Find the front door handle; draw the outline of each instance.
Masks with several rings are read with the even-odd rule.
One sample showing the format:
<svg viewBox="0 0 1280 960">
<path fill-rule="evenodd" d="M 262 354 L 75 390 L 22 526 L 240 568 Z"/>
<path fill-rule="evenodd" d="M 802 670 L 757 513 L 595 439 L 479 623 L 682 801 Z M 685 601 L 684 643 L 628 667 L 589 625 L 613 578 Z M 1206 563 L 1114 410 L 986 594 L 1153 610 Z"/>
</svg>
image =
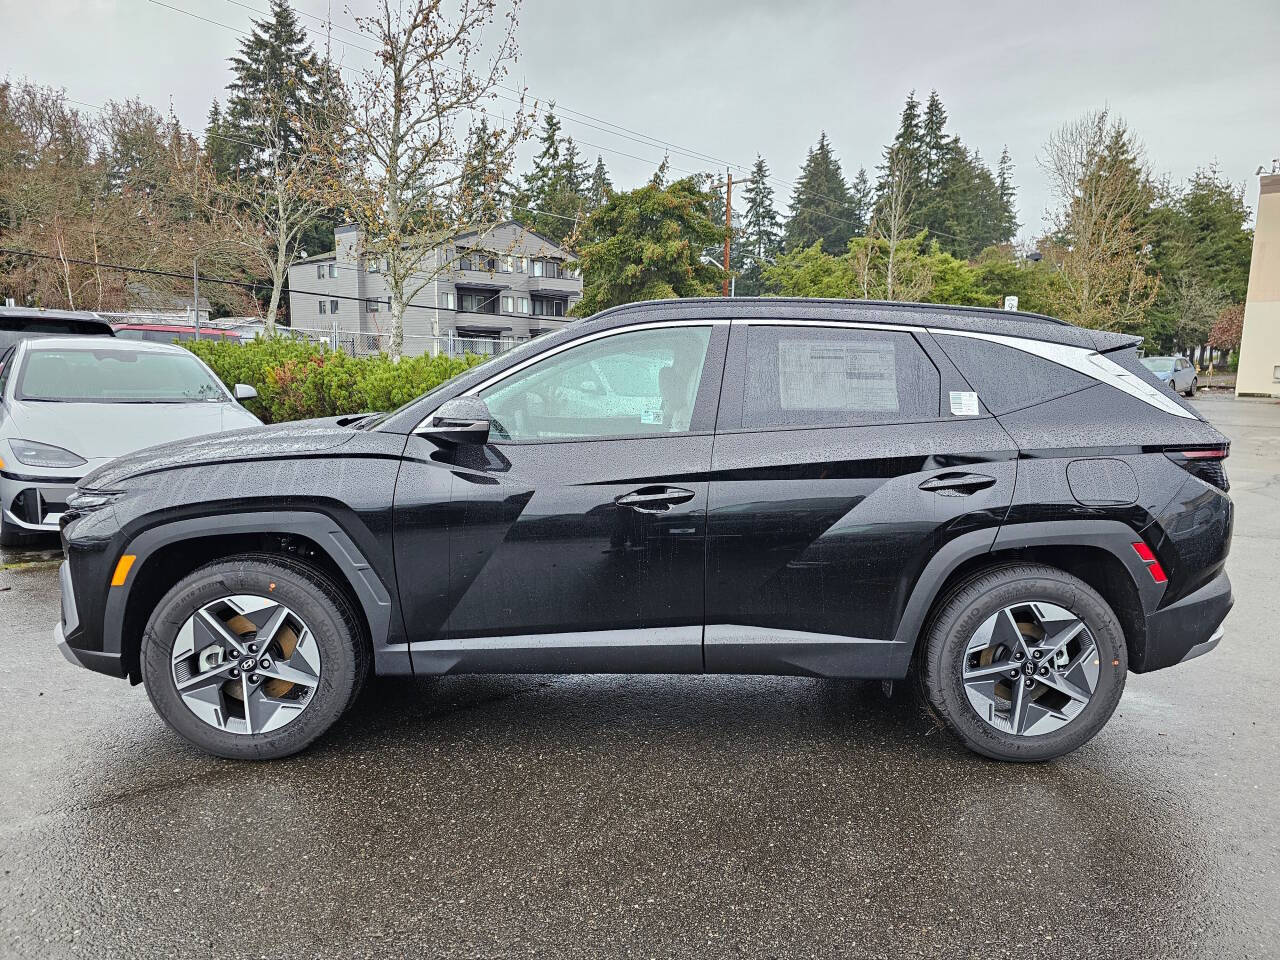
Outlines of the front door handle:
<svg viewBox="0 0 1280 960">
<path fill-rule="evenodd" d="M 966 496 L 993 485 L 997 482 L 993 477 L 977 474 L 946 473 L 925 481 L 919 485 L 919 489 L 950 496 Z"/>
<path fill-rule="evenodd" d="M 652 513 L 665 512 L 675 505 L 685 503 L 693 499 L 695 495 L 693 491 L 682 488 L 663 486 L 649 486 L 615 498 L 615 504 L 641 512 Z"/>
</svg>

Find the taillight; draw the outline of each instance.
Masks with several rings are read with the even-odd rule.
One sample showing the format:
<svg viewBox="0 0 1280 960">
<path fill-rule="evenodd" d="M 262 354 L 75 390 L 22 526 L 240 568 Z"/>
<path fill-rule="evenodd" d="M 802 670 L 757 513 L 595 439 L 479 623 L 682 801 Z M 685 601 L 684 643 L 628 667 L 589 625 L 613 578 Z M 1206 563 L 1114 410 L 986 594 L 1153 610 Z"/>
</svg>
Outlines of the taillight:
<svg viewBox="0 0 1280 960">
<path fill-rule="evenodd" d="M 1169 459 L 1183 467 L 1187 472 L 1225 492 L 1229 490 L 1229 482 L 1225 471 L 1224 462 L 1229 454 L 1229 446 L 1223 445 L 1214 447 L 1166 449 L 1165 454 Z"/>
<path fill-rule="evenodd" d="M 1144 541 L 1132 542 L 1133 548 L 1139 557 L 1146 566 L 1153 581 L 1158 584 L 1167 583 L 1167 576 L 1151 548 Z"/>
</svg>

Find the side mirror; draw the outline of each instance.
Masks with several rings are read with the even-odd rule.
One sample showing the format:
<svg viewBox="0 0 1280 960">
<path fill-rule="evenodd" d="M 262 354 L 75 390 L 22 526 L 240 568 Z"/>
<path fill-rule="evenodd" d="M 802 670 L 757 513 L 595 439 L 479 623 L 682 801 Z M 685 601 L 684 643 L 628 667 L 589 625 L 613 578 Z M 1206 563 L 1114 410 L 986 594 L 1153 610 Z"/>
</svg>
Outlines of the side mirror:
<svg viewBox="0 0 1280 960">
<path fill-rule="evenodd" d="M 452 443 L 484 444 L 488 442 L 491 423 L 490 414 L 484 400 L 473 396 L 460 396 L 447 401 L 414 431 L 417 435 Z"/>
<path fill-rule="evenodd" d="M 243 383 L 239 383 L 234 386 L 233 392 L 234 398 L 238 401 L 242 401 L 257 398 L 258 394 L 254 387 Z"/>
</svg>

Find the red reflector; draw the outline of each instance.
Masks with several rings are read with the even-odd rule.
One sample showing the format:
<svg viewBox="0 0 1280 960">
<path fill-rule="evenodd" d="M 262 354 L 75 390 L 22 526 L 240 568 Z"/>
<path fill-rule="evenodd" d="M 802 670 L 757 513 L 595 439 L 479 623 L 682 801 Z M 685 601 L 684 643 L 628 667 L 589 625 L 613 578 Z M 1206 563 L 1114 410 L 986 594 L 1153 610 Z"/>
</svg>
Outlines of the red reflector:
<svg viewBox="0 0 1280 960">
<path fill-rule="evenodd" d="M 1167 582 L 1167 576 L 1158 561 L 1153 561 L 1148 565 L 1148 569 L 1154 582 L 1158 584 L 1162 584 Z"/>
<path fill-rule="evenodd" d="M 1143 562 L 1148 564 L 1156 562 L 1156 558 L 1150 547 L 1144 542 L 1139 541 L 1132 544 L 1133 548 Z"/>
</svg>

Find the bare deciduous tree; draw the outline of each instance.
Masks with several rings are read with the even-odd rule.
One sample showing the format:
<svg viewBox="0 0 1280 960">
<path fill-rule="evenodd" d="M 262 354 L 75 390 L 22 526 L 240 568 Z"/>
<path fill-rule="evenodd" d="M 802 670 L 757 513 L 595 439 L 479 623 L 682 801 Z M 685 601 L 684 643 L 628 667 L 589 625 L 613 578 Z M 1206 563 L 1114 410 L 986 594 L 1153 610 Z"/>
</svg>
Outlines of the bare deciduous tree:
<svg viewBox="0 0 1280 960">
<path fill-rule="evenodd" d="M 895 296 L 899 248 L 912 233 L 910 218 L 914 201 L 913 188 L 917 175 L 911 155 L 901 144 L 894 144 L 887 150 L 885 187 L 871 225 L 870 236 L 886 241 L 887 251 L 885 274 L 885 300 L 904 299 L 901 295 Z"/>
<path fill-rule="evenodd" d="M 501 206 L 482 201 L 510 177 L 516 145 L 527 136 L 531 119 L 522 95 L 503 125 L 495 126 L 492 113 L 487 127 L 486 172 L 468 167 L 467 135 L 476 117 L 485 111 L 516 57 L 516 0 L 499 18 L 497 0 L 458 0 L 446 11 L 444 0 L 380 0 L 375 15 L 357 19 L 361 30 L 378 43 L 377 66 L 364 71 L 355 88 L 351 148 L 361 160 L 348 178 L 345 205 L 361 230 L 363 255 L 383 261 L 390 300 L 392 356 L 400 356 L 403 344 L 405 310 L 428 285 L 455 262 L 457 254 L 448 243 L 461 233 L 488 233 L 502 216 Z M 439 321 L 433 321 L 432 334 L 439 336 Z"/>
<path fill-rule="evenodd" d="M 199 157 L 199 143 L 176 122 L 137 100 L 108 103 L 92 120 L 71 107 L 62 91 L 26 83 L 0 83 L 0 245 L 41 256 L 0 256 L 0 294 L 34 305 L 113 311 L 142 306 L 156 293 L 186 294 L 188 282 L 110 268 L 101 264 L 122 264 L 189 275 L 194 254 L 200 250 L 202 269 L 226 277 L 243 276 L 241 265 L 224 244 L 227 226 L 199 212 L 187 177 Z M 233 285 L 212 285 L 207 294 L 216 307 L 240 313 L 253 308 L 253 298 Z"/>
<path fill-rule="evenodd" d="M 273 336 L 284 284 L 305 228 L 317 217 L 328 211 L 341 181 L 344 154 L 336 148 L 337 132 L 333 113 L 307 118 L 292 117 L 287 124 L 281 114 L 288 108 L 283 100 L 259 102 L 256 126 L 264 142 L 252 144 L 258 157 L 252 171 L 220 179 L 203 159 L 199 160 L 195 193 L 210 218 L 226 227 L 224 243 L 241 253 L 250 265 L 259 266 L 271 280 L 271 291 L 265 318 L 266 334 Z M 287 137 L 301 137 L 301 143 L 286 142 Z"/>
<path fill-rule="evenodd" d="M 1040 164 L 1049 178 L 1058 206 L 1052 221 L 1054 230 L 1043 247 L 1058 268 L 1061 283 L 1054 286 L 1057 311 L 1061 318 L 1083 326 L 1113 330 L 1131 329 L 1141 324 L 1157 293 L 1158 281 L 1150 272 L 1149 232 L 1143 221 L 1154 194 L 1139 141 L 1124 123 L 1100 109 L 1064 125 L 1049 138 Z"/>
</svg>

